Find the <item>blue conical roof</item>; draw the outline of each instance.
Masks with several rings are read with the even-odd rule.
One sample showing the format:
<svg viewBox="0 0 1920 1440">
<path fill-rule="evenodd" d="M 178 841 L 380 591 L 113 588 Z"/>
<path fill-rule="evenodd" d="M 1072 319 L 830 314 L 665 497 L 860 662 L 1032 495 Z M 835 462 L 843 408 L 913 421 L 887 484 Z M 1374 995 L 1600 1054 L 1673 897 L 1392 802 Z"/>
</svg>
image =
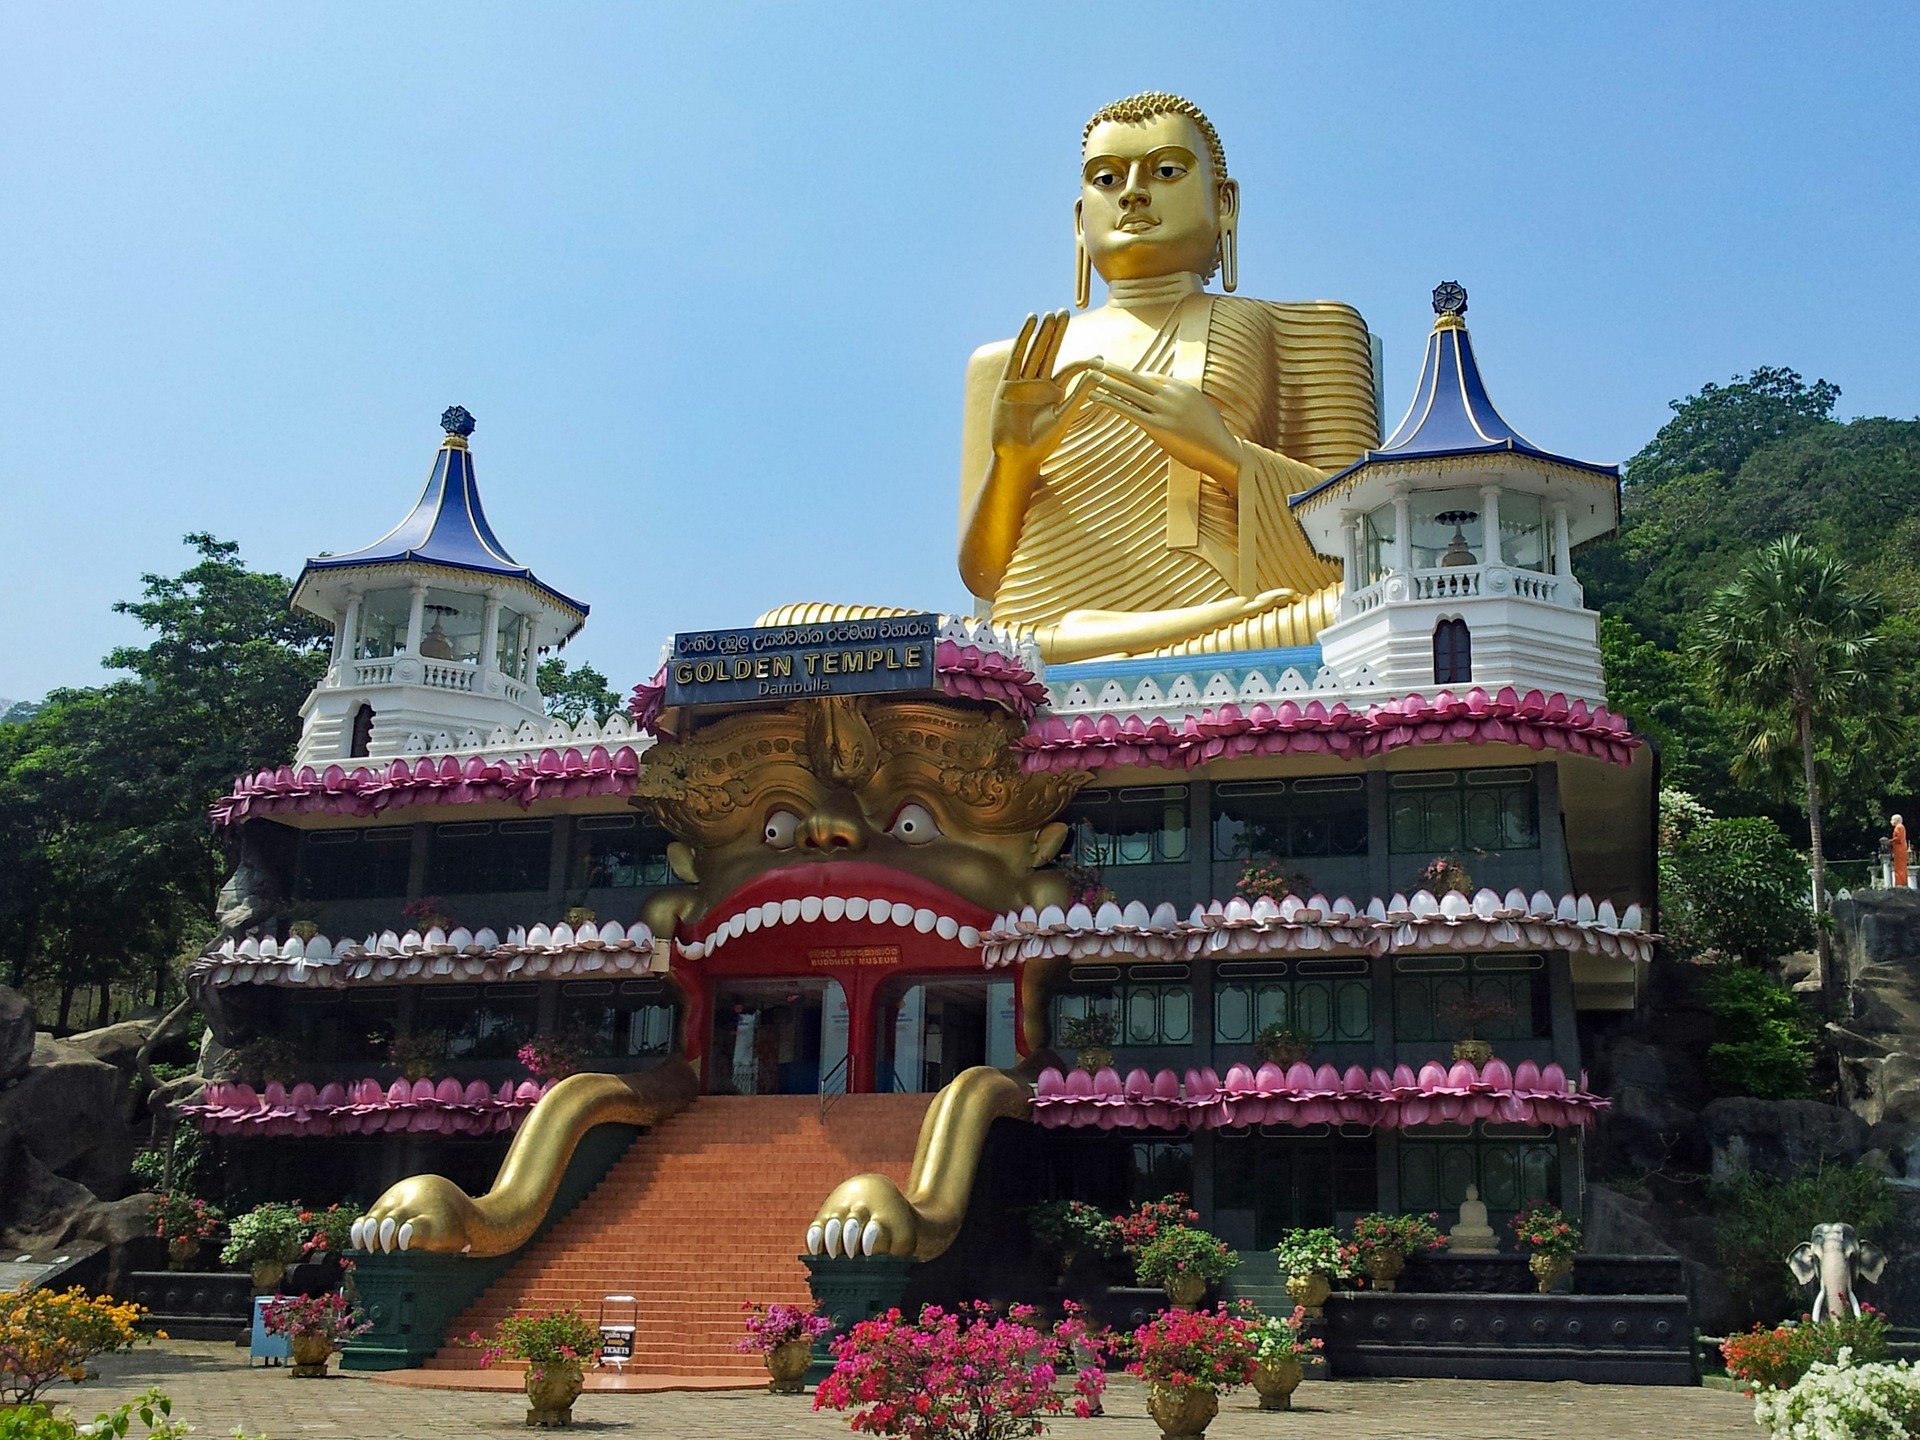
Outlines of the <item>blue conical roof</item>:
<svg viewBox="0 0 1920 1440">
<path fill-rule="evenodd" d="M 489 525 L 481 502 L 467 440 L 474 427 L 473 418 L 457 405 L 443 415 L 442 424 L 447 433 L 420 497 L 410 513 L 382 538 L 359 550 L 309 559 L 295 587 L 296 593 L 316 572 L 395 563 L 423 563 L 520 580 L 538 591 L 557 607 L 584 618 L 589 607 L 541 582 L 528 567 L 514 559 Z"/>
<path fill-rule="evenodd" d="M 1408 411 L 1386 442 L 1319 485 L 1292 498 L 1296 505 L 1363 469 L 1377 464 L 1482 455 L 1516 454 L 1617 479 L 1619 467 L 1579 460 L 1551 452 L 1533 443 L 1505 420 L 1493 403 L 1482 378 L 1464 319 L 1466 292 L 1452 281 L 1434 291 L 1435 325 L 1428 338 L 1421 375 Z"/>
</svg>

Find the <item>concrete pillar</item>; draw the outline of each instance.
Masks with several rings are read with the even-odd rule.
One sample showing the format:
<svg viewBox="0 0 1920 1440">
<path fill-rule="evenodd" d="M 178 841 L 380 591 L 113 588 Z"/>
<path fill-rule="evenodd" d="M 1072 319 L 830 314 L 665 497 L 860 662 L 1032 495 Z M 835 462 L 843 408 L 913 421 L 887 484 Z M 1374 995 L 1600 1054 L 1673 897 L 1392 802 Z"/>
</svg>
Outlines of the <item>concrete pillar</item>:
<svg viewBox="0 0 1920 1440">
<path fill-rule="evenodd" d="M 482 632 L 479 656 L 479 672 L 483 680 L 497 670 L 496 647 L 496 635 L 501 601 L 498 593 L 490 591 L 486 595 L 483 609 Z"/>
<path fill-rule="evenodd" d="M 1394 568 L 1402 572 L 1411 571 L 1410 501 L 1405 491 L 1396 491 L 1393 497 L 1395 519 Z"/>
<path fill-rule="evenodd" d="M 1571 570 L 1568 508 L 1565 502 L 1556 502 L 1552 508 L 1553 522 L 1554 574 L 1571 580 Z"/>
<path fill-rule="evenodd" d="M 407 654 L 418 655 L 420 643 L 424 637 L 424 608 L 428 585 L 423 581 L 412 585 L 407 638 L 404 649 Z"/>
<path fill-rule="evenodd" d="M 357 593 L 351 593 L 348 598 L 341 624 L 341 637 L 336 647 L 335 664 L 342 664 L 357 657 L 359 628 L 363 598 Z M 352 677 L 348 675 L 342 677 L 350 682 Z"/>
<path fill-rule="evenodd" d="M 1499 491 L 1497 486 L 1487 485 L 1481 488 L 1484 541 L 1481 563 L 1485 565 L 1499 565 L 1503 563 L 1499 516 Z"/>
</svg>

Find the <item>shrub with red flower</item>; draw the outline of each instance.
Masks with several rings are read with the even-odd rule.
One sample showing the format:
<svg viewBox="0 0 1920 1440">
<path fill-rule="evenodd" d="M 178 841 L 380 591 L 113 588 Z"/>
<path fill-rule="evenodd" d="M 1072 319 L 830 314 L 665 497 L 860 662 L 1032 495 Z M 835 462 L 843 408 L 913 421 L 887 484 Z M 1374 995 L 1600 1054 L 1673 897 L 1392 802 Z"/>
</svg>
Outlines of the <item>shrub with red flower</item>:
<svg viewBox="0 0 1920 1440">
<path fill-rule="evenodd" d="M 746 1312 L 745 1335 L 735 1344 L 738 1350 L 749 1353 L 767 1354 L 783 1345 L 797 1341 L 812 1342 L 834 1330 L 834 1322 L 828 1317 L 818 1314 L 814 1306 L 802 1307 L 777 1303 L 743 1302 L 741 1309 Z"/>
<path fill-rule="evenodd" d="M 1189 1205 L 1189 1198 L 1184 1192 L 1173 1192 L 1162 1199 L 1138 1204 L 1126 1215 L 1118 1217 L 1113 1221 L 1113 1229 L 1124 1251 L 1134 1259 L 1167 1228 L 1177 1226 L 1198 1228 L 1201 1216 Z"/>
<path fill-rule="evenodd" d="M 1033 1307 L 1015 1305 L 998 1315 L 987 1305 L 972 1304 L 956 1312 L 929 1305 L 911 1322 L 897 1309 L 858 1324 L 832 1344 L 835 1368 L 816 1388 L 814 1408 L 853 1411 L 849 1422 L 853 1431 L 903 1440 L 1018 1440 L 1044 1432 L 1043 1416 L 1063 1414 L 1070 1401 L 1054 1387 L 1061 1376 L 1073 1374 L 1071 1412 L 1084 1419 L 1096 1412 L 1106 1376 L 1097 1363 L 1074 1365 L 1074 1346 L 1089 1334 L 1075 1316 L 1048 1330 L 1037 1324 Z"/>
<path fill-rule="evenodd" d="M 557 1081 L 578 1072 L 582 1057 L 581 1047 L 572 1036 L 541 1031 L 517 1050 L 517 1058 L 530 1075 L 539 1080 Z"/>
<path fill-rule="evenodd" d="M 303 1209 L 299 1214 L 300 1222 L 311 1231 L 302 1244 L 302 1253 L 307 1256 L 327 1254 L 344 1259 L 351 1247 L 351 1227 L 362 1213 L 358 1207 L 339 1204 L 334 1204 L 321 1211 Z"/>
<path fill-rule="evenodd" d="M 1791 1390 L 1817 1363 L 1835 1364 L 1842 1350 L 1849 1351 L 1851 1364 L 1879 1363 L 1888 1356 L 1888 1325 L 1883 1315 L 1870 1306 L 1863 1306 L 1860 1316 L 1829 1316 L 1815 1323 L 1809 1316 L 1768 1329 L 1757 1325 L 1751 1332 L 1727 1338 L 1720 1348 L 1729 1376 L 1742 1383 L 1750 1397 L 1758 1390 Z"/>
<path fill-rule="evenodd" d="M 263 1325 L 268 1334 L 294 1337 L 323 1336 L 337 1347 L 341 1341 L 364 1333 L 373 1328 L 340 1292 L 334 1292 L 314 1297 L 280 1296 L 268 1301 L 262 1312 Z"/>
<path fill-rule="evenodd" d="M 1256 1366 L 1257 1336 L 1248 1318 L 1226 1311 L 1170 1309 L 1136 1330 L 1129 1346 L 1133 1357 L 1125 1368 L 1149 1384 L 1174 1389 L 1206 1387 L 1223 1393 L 1250 1381 Z"/>
<path fill-rule="evenodd" d="M 1571 1258 L 1578 1250 L 1581 1239 L 1579 1230 L 1557 1207 L 1542 1205 L 1521 1213 L 1513 1220 L 1513 1230 L 1529 1254 Z"/>
</svg>

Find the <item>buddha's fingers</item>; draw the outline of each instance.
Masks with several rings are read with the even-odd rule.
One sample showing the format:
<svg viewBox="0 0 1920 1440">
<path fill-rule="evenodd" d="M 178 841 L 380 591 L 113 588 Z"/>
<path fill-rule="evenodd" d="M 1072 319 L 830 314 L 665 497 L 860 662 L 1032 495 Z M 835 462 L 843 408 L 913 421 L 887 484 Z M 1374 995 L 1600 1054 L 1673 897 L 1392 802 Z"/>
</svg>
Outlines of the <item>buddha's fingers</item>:
<svg viewBox="0 0 1920 1440">
<path fill-rule="evenodd" d="M 1058 357 L 1070 323 L 1070 314 L 1063 309 L 1052 313 L 1053 326 L 1043 346 L 1043 354 L 1039 368 L 1041 375 L 1052 377 L 1058 361 Z"/>
<path fill-rule="evenodd" d="M 1103 366 L 1103 373 L 1116 383 L 1144 396 L 1159 395 L 1166 385 L 1166 377 L 1136 371 L 1127 367 L 1108 363 Z"/>
<path fill-rule="evenodd" d="M 1009 349 L 1002 381 L 1012 382 L 1023 378 L 1026 349 L 1039 322 L 1037 315 L 1030 312 Z"/>
</svg>

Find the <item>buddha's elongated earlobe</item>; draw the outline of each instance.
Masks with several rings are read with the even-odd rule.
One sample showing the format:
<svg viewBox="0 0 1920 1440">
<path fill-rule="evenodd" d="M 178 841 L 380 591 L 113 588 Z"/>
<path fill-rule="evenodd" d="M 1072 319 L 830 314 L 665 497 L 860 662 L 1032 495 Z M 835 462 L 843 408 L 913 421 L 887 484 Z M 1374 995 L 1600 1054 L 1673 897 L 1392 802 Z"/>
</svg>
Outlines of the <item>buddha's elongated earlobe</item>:
<svg viewBox="0 0 1920 1440">
<path fill-rule="evenodd" d="M 1218 253 L 1221 285 L 1224 292 L 1230 293 L 1236 290 L 1238 281 L 1237 252 L 1237 226 L 1239 203 L 1239 188 L 1236 182 L 1229 180 L 1222 184 L 1220 194 L 1220 236 Z"/>
<path fill-rule="evenodd" d="M 1082 226 L 1082 202 L 1075 202 L 1075 308 L 1084 309 L 1090 304 L 1092 266 L 1090 256 L 1085 247 Z"/>
</svg>

